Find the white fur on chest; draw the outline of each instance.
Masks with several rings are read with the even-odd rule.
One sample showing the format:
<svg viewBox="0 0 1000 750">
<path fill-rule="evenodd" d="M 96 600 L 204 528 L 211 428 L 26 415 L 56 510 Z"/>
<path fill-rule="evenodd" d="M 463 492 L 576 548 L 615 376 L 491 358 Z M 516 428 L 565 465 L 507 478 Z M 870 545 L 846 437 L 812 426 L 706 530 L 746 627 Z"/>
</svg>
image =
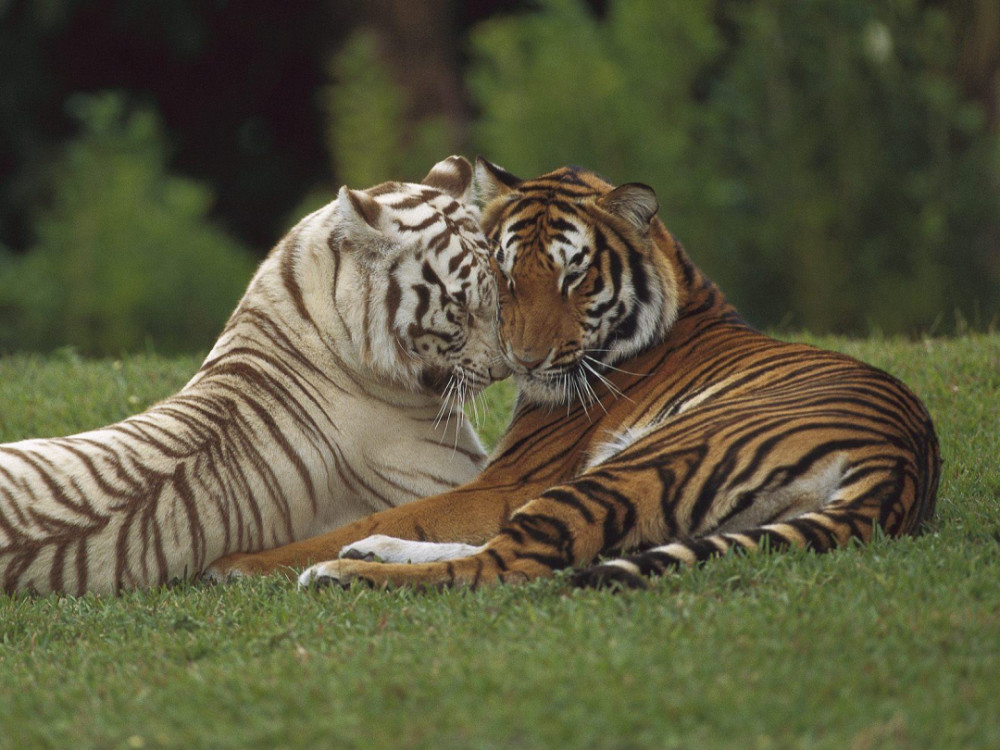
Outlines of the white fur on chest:
<svg viewBox="0 0 1000 750">
<path fill-rule="evenodd" d="M 336 439 L 336 454 L 326 462 L 326 483 L 328 495 L 308 533 L 321 533 L 382 510 L 446 491 L 472 480 L 480 470 L 486 454 L 469 423 L 453 417 L 449 422 L 442 421 L 435 426 L 436 412 L 432 409 L 403 410 L 381 402 L 367 403 L 357 400 L 345 400 L 335 407 Z"/>
</svg>

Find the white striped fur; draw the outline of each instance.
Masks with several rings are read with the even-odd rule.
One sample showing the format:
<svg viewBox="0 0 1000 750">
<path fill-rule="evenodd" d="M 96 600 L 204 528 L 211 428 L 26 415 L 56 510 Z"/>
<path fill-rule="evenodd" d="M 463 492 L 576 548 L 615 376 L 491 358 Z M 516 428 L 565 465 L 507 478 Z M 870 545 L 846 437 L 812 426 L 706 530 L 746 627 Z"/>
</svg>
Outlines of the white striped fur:
<svg viewBox="0 0 1000 750">
<path fill-rule="evenodd" d="M 337 200 L 302 220 L 266 258 L 201 369 L 178 394 L 119 424 L 69 437 L 29 440 L 0 446 L 0 574 L 5 591 L 108 592 L 160 584 L 199 573 L 210 562 L 231 552 L 259 550 L 314 535 L 387 507 L 443 491 L 473 478 L 485 460 L 482 446 L 461 413 L 462 401 L 507 371 L 499 363 L 495 331 L 496 293 L 475 211 L 467 203 L 472 167 L 459 156 L 437 164 L 422 184 L 387 183 L 366 191 L 341 190 Z"/>
</svg>

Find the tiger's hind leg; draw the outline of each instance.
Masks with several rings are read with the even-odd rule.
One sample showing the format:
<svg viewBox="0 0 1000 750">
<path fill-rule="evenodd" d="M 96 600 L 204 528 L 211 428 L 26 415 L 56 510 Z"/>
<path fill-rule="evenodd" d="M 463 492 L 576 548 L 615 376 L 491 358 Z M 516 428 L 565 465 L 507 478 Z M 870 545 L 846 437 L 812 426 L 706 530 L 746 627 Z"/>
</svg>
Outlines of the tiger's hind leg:
<svg viewBox="0 0 1000 750">
<path fill-rule="evenodd" d="M 890 536 L 918 533 L 922 522 L 928 518 L 933 509 L 923 501 L 915 473 L 907 468 L 907 463 L 900 460 L 890 469 L 869 473 L 846 484 L 823 507 L 775 522 L 749 528 L 722 531 L 653 547 L 642 552 L 607 561 L 581 570 L 572 577 L 574 585 L 585 587 L 617 586 L 624 588 L 644 588 L 648 577 L 662 575 L 683 565 L 694 565 L 725 554 L 734 549 L 754 551 L 764 546 L 773 550 L 794 547 L 826 552 L 856 540 L 867 544 L 877 526 Z"/>
</svg>

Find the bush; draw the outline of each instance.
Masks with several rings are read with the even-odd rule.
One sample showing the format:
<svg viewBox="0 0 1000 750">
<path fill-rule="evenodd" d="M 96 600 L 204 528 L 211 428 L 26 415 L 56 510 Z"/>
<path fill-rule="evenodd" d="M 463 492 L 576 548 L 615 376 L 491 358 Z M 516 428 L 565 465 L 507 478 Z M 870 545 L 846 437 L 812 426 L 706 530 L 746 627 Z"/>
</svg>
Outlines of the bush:
<svg viewBox="0 0 1000 750">
<path fill-rule="evenodd" d="M 393 79 L 392 72 L 378 52 L 379 39 L 373 31 L 362 28 L 352 34 L 332 60 L 329 71 L 334 83 L 323 92 L 322 100 L 329 117 L 327 141 L 338 180 L 354 188 L 366 188 L 387 180 L 419 181 L 439 159 L 457 150 L 443 117 L 428 117 L 412 124 L 406 121 L 408 103 L 406 91 Z"/>
<path fill-rule="evenodd" d="M 473 31 L 468 84 L 482 112 L 473 134 L 482 153 L 525 177 L 574 162 L 601 172 L 614 182 L 643 181 L 656 187 L 663 219 L 755 324 L 773 326 L 781 323 L 842 332 L 927 330 L 955 312 L 986 325 L 1000 313 L 1000 206 L 995 198 L 1000 176 L 1000 139 L 988 132 L 982 108 L 962 100 L 953 79 L 956 32 L 943 10 L 909 1 L 886 4 L 857 0 L 760 0 L 756 2 L 668 3 L 644 0 L 609 2 L 606 17 L 598 20 L 579 0 L 543 0 L 538 12 L 492 20 Z"/>
<path fill-rule="evenodd" d="M 162 351 L 205 349 L 212 343 L 245 287 L 254 267 L 251 258 L 236 242 L 205 219 L 213 196 L 195 181 L 167 174 L 164 139 L 157 119 L 150 109 L 128 110 L 119 94 L 107 94 L 71 98 L 70 107 L 83 126 L 81 134 L 69 145 L 53 179 L 51 205 L 37 217 L 38 245 L 22 258 L 0 255 L 0 348 L 6 350 L 47 350 L 67 344 L 86 354 L 114 354 L 151 345 Z"/>
</svg>

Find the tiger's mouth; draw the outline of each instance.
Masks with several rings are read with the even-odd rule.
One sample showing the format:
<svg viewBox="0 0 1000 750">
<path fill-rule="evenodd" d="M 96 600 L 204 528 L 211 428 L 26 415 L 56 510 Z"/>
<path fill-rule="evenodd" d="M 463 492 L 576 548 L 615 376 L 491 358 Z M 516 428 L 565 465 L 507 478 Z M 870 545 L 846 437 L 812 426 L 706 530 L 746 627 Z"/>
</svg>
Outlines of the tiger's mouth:
<svg viewBox="0 0 1000 750">
<path fill-rule="evenodd" d="M 519 391 L 535 402 L 559 405 L 570 405 L 580 400 L 589 404 L 592 399 L 586 396 L 592 392 L 586 372 L 578 362 L 574 364 L 546 368 L 542 370 L 517 371 L 514 375 Z"/>
<path fill-rule="evenodd" d="M 610 366 L 592 357 L 583 354 L 572 362 L 539 370 L 534 370 L 515 372 L 514 377 L 520 391 L 534 402 L 568 406 L 579 405 L 586 411 L 594 407 L 603 408 L 603 400 L 609 395 L 617 398 L 622 392 L 607 378 L 606 373 Z"/>
<path fill-rule="evenodd" d="M 540 383 L 547 384 L 559 383 L 567 378 L 574 378 L 579 377 L 584 370 L 578 362 L 571 365 L 553 367 L 540 371 L 530 371 L 524 374 L 524 377 L 533 379 Z"/>
</svg>

